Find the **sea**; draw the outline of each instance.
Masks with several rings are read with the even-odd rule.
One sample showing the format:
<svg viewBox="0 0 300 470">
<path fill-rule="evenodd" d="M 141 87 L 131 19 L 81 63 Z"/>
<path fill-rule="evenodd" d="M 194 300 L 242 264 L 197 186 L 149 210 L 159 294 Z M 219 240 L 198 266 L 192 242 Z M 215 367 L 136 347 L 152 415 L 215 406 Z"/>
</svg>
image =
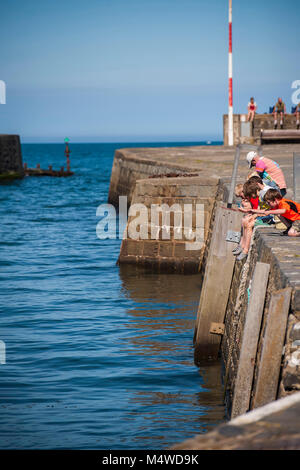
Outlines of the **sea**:
<svg viewBox="0 0 300 470">
<path fill-rule="evenodd" d="M 166 449 L 197 434 L 204 434 L 225 420 L 220 363 L 196 367 L 193 358 L 193 332 L 201 285 L 199 275 L 156 274 L 133 266 L 117 266 L 121 239 L 97 239 L 96 228 L 99 218 L 96 214 L 98 206 L 107 202 L 110 178 L 115 149 L 126 147 L 178 147 L 192 144 L 167 143 L 95 144 L 70 144 L 70 157 L 73 176 L 65 178 L 45 177 L 30 177 L 0 184 L 0 303 L 1 313 L 0 346 L 2 350 L 0 369 L 0 449 L 68 449 L 153 450 Z M 39 163 L 43 169 L 52 164 L 54 170 L 65 165 L 64 144 L 22 144 L 23 162 L 34 168 Z"/>
</svg>

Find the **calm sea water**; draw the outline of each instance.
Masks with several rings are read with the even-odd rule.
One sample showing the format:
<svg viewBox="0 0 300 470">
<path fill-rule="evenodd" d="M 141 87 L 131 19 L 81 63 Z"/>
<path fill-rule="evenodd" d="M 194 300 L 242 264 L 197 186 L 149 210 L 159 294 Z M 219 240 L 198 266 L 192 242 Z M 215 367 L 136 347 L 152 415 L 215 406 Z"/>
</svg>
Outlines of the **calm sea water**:
<svg viewBox="0 0 300 470">
<path fill-rule="evenodd" d="M 0 185 L 0 250 L 1 322 L 0 339 L 6 343 L 6 364 L 0 364 L 0 448 L 5 449 L 59 448 L 72 449 L 163 449 L 198 433 L 204 433 L 224 419 L 219 364 L 199 369 L 193 363 L 193 329 L 200 289 L 198 276 L 161 275 L 148 273 L 133 267 L 117 267 L 116 262 L 120 247 L 120 240 L 99 240 L 96 236 L 96 207 L 106 202 L 114 151 L 121 144 L 72 144 L 71 163 L 75 176 L 68 178 L 29 178 Z M 43 168 L 50 163 L 57 168 L 64 164 L 64 146 L 56 144 L 23 145 L 23 161 L 33 168 L 39 162 Z"/>
</svg>

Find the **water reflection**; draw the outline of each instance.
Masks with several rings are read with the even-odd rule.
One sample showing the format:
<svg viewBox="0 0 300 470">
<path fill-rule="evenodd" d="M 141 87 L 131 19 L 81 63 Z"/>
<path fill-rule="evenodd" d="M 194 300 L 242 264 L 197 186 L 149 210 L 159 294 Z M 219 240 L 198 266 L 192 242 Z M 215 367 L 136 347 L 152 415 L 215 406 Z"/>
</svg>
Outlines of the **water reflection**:
<svg viewBox="0 0 300 470">
<path fill-rule="evenodd" d="M 195 367 L 193 360 L 193 332 L 200 293 L 199 275 L 158 274 L 147 272 L 139 267 L 122 265 L 119 270 L 124 295 L 134 301 L 134 308 L 127 308 L 128 320 L 127 326 L 128 334 L 123 340 L 124 348 L 129 355 L 144 357 L 143 367 L 141 371 L 141 385 L 145 382 L 145 378 L 149 373 L 149 381 L 147 387 L 140 386 L 130 397 L 128 420 L 135 420 L 138 414 L 141 422 L 138 433 L 133 437 L 133 443 L 142 441 L 144 446 L 158 441 L 161 448 L 205 431 L 224 420 L 224 410 L 220 363 L 212 363 L 200 368 Z M 153 428 L 149 435 L 149 426 Z"/>
</svg>

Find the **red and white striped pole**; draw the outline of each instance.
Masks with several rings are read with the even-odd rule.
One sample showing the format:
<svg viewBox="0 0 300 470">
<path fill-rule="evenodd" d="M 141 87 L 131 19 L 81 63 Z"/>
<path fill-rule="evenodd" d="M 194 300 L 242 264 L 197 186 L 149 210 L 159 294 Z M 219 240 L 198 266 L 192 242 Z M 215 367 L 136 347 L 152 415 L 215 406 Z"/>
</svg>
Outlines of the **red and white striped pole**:
<svg viewBox="0 0 300 470">
<path fill-rule="evenodd" d="M 234 142 L 233 141 L 233 99 L 232 76 L 232 0 L 229 0 L 229 49 L 228 66 L 229 88 L 229 98 L 228 121 L 228 144 L 229 146 L 233 146 Z"/>
</svg>

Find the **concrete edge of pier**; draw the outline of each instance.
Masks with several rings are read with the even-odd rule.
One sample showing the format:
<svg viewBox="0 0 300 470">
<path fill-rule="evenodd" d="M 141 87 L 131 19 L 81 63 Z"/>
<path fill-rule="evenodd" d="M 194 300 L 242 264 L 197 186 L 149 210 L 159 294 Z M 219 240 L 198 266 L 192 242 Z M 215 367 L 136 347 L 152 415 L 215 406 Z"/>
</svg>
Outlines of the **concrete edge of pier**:
<svg viewBox="0 0 300 470">
<path fill-rule="evenodd" d="M 217 426 L 214 430 L 204 435 L 199 435 L 173 446 L 171 450 L 300 450 L 300 391 L 290 396 L 278 400 L 262 407 L 258 409 L 242 415 L 234 419 L 228 423 Z"/>
</svg>

